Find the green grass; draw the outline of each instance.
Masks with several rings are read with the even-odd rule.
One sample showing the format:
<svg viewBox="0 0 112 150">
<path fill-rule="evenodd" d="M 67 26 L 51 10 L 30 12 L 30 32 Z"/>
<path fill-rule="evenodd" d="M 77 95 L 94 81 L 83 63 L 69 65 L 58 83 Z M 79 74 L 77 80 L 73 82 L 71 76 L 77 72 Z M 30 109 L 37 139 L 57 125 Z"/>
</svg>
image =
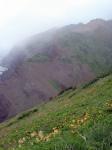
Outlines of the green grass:
<svg viewBox="0 0 112 150">
<path fill-rule="evenodd" d="M 65 92 L 46 104 L 43 104 L 33 111 L 33 109 L 14 118 L 9 121 L 4 123 L 0 125 L 0 150 L 112 150 L 112 75 L 100 79 L 96 82 L 94 82 L 86 86 L 75 90 L 71 89 Z"/>
</svg>

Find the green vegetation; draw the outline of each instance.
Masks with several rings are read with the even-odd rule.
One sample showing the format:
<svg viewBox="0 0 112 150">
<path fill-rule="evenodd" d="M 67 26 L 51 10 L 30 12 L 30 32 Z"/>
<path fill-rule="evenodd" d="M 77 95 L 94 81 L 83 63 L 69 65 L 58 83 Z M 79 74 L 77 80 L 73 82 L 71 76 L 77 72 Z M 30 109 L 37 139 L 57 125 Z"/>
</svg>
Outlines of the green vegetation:
<svg viewBox="0 0 112 150">
<path fill-rule="evenodd" d="M 38 62 L 38 63 L 40 62 L 44 63 L 42 62 L 46 62 L 50 60 L 50 58 L 48 54 L 46 53 L 39 53 L 35 55 L 31 58 L 27 60 L 30 62 Z"/>
<path fill-rule="evenodd" d="M 66 60 L 70 60 L 72 63 L 76 62 L 76 60 L 84 64 L 88 64 L 93 71 L 98 75 L 104 72 L 106 72 L 110 70 L 112 66 L 112 44 L 109 44 L 109 39 L 107 38 L 108 39 L 103 38 L 100 32 L 98 30 L 96 35 L 96 33 L 89 34 L 91 35 L 78 33 L 73 34 L 75 33 L 71 30 L 66 30 L 68 29 L 61 31 L 58 36 L 58 46 L 59 44 L 62 49 L 68 49 L 69 51 L 69 55 L 68 53 L 62 54 L 66 56 Z"/>
<path fill-rule="evenodd" d="M 112 150 L 112 74 L 104 78 L 100 78 L 97 82 L 92 82 L 87 86 L 74 90 L 70 89 L 57 97 L 52 101 L 48 102 L 47 104 L 43 104 L 36 109 L 30 111 L 26 113 L 11 120 L 0 125 L 0 150 Z M 29 115 L 23 115 L 27 113 Z"/>
<path fill-rule="evenodd" d="M 54 88 L 58 91 L 62 90 L 61 89 L 59 82 L 54 80 L 51 80 L 49 81 L 50 83 L 53 87 Z"/>
<path fill-rule="evenodd" d="M 58 51 L 57 57 L 59 58 L 56 60 L 61 62 L 59 63 L 68 64 L 73 64 L 74 68 L 76 67 L 76 62 L 83 64 L 88 64 L 91 69 L 96 75 L 96 76 L 105 72 L 107 72 L 111 70 L 112 66 L 112 43 L 110 40 L 112 36 L 112 35 L 111 31 L 110 31 L 105 28 L 98 29 L 92 32 L 90 30 L 87 34 L 87 32 L 78 33 L 73 31 L 73 28 L 69 28 L 65 27 L 66 28 L 63 28 L 57 32 L 56 45 L 54 43 L 53 47 L 50 40 L 48 45 L 47 43 L 47 48 L 45 49 L 50 49 L 55 50 L 57 47 Z M 46 52 L 42 52 L 34 56 L 30 59 L 28 60 L 31 62 L 46 62 L 52 60 L 50 59 L 54 60 L 55 56 L 55 54 L 53 55 L 51 55 Z M 45 43 L 41 41 L 45 47 L 46 41 Z M 46 38 L 43 40 L 47 40 Z"/>
</svg>

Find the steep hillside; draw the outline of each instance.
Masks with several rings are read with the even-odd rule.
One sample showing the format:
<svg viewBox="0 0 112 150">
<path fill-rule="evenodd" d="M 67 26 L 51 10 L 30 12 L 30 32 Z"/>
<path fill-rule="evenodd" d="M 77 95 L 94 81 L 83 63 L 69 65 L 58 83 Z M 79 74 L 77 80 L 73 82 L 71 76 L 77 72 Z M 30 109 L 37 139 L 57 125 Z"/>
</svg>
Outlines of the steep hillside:
<svg viewBox="0 0 112 150">
<path fill-rule="evenodd" d="M 112 89 L 112 74 L 104 78 L 97 79 L 97 82 L 93 81 L 91 83 L 87 84 L 81 88 L 75 89 L 70 89 L 57 97 L 52 101 L 26 112 L 7 122 L 0 125 L 0 150 L 111 150 L 112 148 Z"/>
<path fill-rule="evenodd" d="M 6 118 L 1 119 L 2 121 L 7 118 L 15 115 L 40 103 L 45 102 L 55 96 L 63 90 L 72 87 L 78 87 L 83 84 L 92 80 L 97 76 L 103 73 L 110 71 L 112 67 L 112 41 L 111 43 L 112 35 L 112 21 L 106 21 L 97 19 L 85 24 L 71 25 L 57 29 L 50 30 L 46 32 L 32 37 L 27 41 L 16 47 L 11 52 L 2 63 L 10 69 L 4 73 L 1 78 L 0 85 L 0 94 L 3 95 L 6 100 L 10 103 L 10 107 L 4 106 L 9 113 Z"/>
</svg>

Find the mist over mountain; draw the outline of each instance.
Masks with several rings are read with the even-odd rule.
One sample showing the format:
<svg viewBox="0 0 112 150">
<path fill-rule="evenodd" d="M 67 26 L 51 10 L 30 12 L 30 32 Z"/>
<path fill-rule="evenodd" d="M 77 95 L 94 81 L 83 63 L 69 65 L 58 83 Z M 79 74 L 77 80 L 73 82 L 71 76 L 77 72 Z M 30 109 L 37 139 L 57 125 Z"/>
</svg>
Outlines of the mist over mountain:
<svg viewBox="0 0 112 150">
<path fill-rule="evenodd" d="M 59 27 L 71 24 L 75 24 L 79 22 L 87 23 L 89 20 L 97 18 L 103 18 L 107 20 L 111 19 L 112 15 L 112 11 L 111 7 L 112 5 L 112 1 L 110 0 L 90 0 L 56 0 L 58 1 L 52 0 L 46 0 L 48 1 L 42 0 L 9 0 L 11 1 L 4 0 L 0 0 L 0 47 L 4 47 L 2 48 L 6 50 L 4 51 L 8 51 L 17 43 L 22 41 L 28 37 L 34 34 L 39 33 L 52 28 L 55 27 Z M 2 51 L 0 51 L 1 55 Z"/>
<path fill-rule="evenodd" d="M 44 103 L 51 99 L 62 91 L 71 87 L 75 88 L 79 86 L 92 80 L 98 76 L 104 73 L 111 71 L 112 67 L 112 41 L 111 43 L 112 35 L 112 20 L 106 21 L 101 19 L 97 19 L 93 20 L 86 24 L 73 24 L 59 28 L 52 29 L 42 33 L 34 35 L 24 42 L 17 46 L 13 48 L 11 52 L 2 61 L 1 65 L 6 67 L 9 69 L 2 74 L 0 81 L 0 93 L 2 101 L 0 101 L 0 120 L 2 121 L 34 106 L 44 102 Z"/>
</svg>

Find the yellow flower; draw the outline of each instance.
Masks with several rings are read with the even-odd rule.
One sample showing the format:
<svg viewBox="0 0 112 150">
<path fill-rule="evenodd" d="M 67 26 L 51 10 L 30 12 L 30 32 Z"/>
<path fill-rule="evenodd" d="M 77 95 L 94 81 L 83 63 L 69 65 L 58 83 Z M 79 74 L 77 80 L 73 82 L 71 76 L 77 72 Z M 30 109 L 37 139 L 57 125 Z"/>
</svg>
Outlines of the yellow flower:
<svg viewBox="0 0 112 150">
<path fill-rule="evenodd" d="M 85 121 L 82 119 L 79 121 L 82 123 Z"/>
<path fill-rule="evenodd" d="M 56 134 L 60 131 L 57 129 L 55 129 L 54 132 Z"/>
<path fill-rule="evenodd" d="M 32 138 L 37 136 L 37 132 L 35 131 L 31 133 L 31 136 Z"/>
<path fill-rule="evenodd" d="M 38 137 L 42 140 L 44 137 L 43 131 L 39 131 L 38 133 Z"/>
<path fill-rule="evenodd" d="M 45 137 L 45 141 L 49 141 L 52 135 L 53 134 L 50 134 Z"/>
<path fill-rule="evenodd" d="M 53 131 L 55 134 L 59 133 L 59 130 L 56 126 L 54 129 L 53 127 Z"/>
<path fill-rule="evenodd" d="M 20 144 L 24 144 L 24 140 L 23 139 L 19 139 L 18 143 Z"/>
<path fill-rule="evenodd" d="M 70 124 L 70 127 L 73 128 L 74 126 L 74 124 Z"/>
</svg>

